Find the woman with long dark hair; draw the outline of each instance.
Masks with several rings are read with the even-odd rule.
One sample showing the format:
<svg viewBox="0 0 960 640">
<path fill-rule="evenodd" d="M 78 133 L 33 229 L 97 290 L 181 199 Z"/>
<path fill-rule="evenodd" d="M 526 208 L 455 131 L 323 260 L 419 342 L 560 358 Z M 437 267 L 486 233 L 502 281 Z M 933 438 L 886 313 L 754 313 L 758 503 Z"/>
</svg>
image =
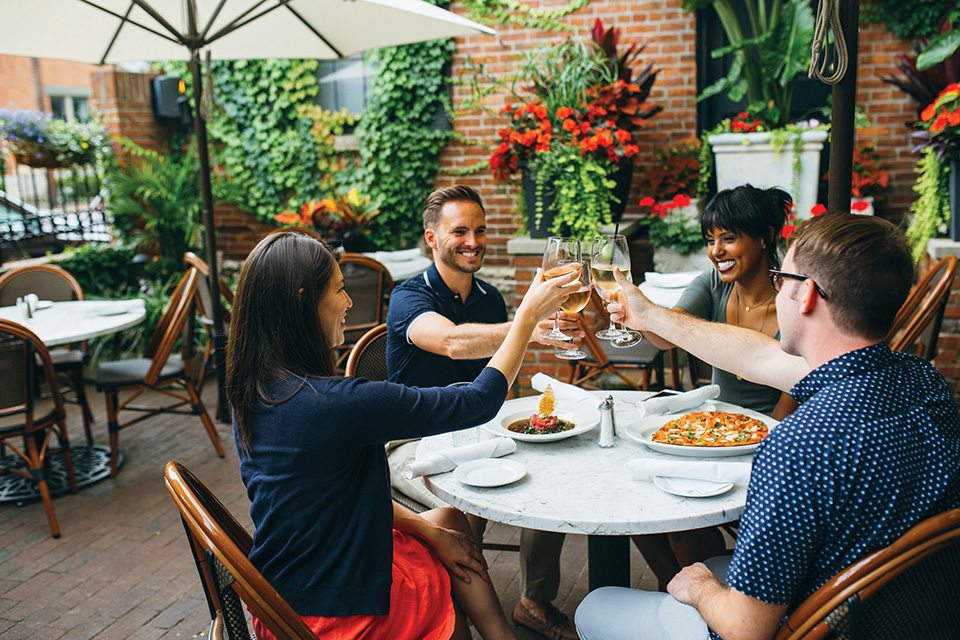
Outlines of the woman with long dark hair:
<svg viewBox="0 0 960 640">
<path fill-rule="evenodd" d="M 247 258 L 239 278 L 228 345 L 227 391 L 233 411 L 241 474 L 251 501 L 251 515 L 256 528 L 250 560 L 320 637 L 459 640 L 470 638 L 468 617 L 484 638 L 514 638 L 486 571 L 486 564 L 462 513 L 453 509 L 439 509 L 416 515 L 391 501 L 384 442 L 457 430 L 492 419 L 503 403 L 537 322 L 550 316 L 576 284 L 569 276 L 544 282 L 539 272 L 519 307 L 504 343 L 475 381 L 465 387 L 409 388 L 394 383 L 335 377 L 332 348 L 342 343 L 346 314 L 352 305 L 334 251 L 312 232 L 297 229 L 280 231 L 263 239 Z M 257 637 L 270 638 L 269 632 L 255 619 Z"/>
<path fill-rule="evenodd" d="M 710 320 L 752 329 L 777 339 L 779 332 L 774 291 L 768 271 L 780 267 L 779 238 L 793 203 L 790 194 L 778 188 L 761 189 L 745 185 L 717 193 L 705 208 L 701 222 L 701 228 L 714 269 L 702 272 L 687 288 L 674 308 Z M 634 536 L 633 540 L 657 577 L 660 589 L 665 591 L 667 583 L 682 567 L 724 553 L 724 542 L 719 529 L 713 527 L 688 532 Z M 790 396 L 773 388 L 753 383 L 714 367 L 711 381 L 720 386 L 719 400 L 746 407 L 781 420 L 797 408 L 797 404 Z M 652 342 L 664 350 L 674 345 L 653 334 L 644 333 Z"/>
</svg>

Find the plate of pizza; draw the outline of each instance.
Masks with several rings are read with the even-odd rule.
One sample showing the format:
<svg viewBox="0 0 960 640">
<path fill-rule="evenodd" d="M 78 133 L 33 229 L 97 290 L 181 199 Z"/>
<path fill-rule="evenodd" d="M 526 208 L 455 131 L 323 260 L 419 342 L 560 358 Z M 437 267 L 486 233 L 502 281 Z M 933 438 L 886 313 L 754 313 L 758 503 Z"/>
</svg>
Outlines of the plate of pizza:
<svg viewBox="0 0 960 640">
<path fill-rule="evenodd" d="M 625 430 L 627 436 L 643 444 L 652 450 L 675 455 L 701 457 L 726 457 L 753 453 L 759 444 L 779 422 L 771 417 L 727 403 L 717 402 L 715 411 L 695 411 L 679 414 L 648 416 L 628 425 Z"/>
</svg>

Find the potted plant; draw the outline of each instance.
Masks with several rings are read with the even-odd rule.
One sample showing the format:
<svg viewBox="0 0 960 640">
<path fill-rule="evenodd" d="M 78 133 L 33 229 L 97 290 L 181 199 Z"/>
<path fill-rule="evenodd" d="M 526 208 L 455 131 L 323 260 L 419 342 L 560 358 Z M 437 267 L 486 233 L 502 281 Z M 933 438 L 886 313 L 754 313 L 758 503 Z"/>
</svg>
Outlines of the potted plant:
<svg viewBox="0 0 960 640">
<path fill-rule="evenodd" d="M 284 224 L 299 224 L 313 227 L 334 246 L 342 246 L 344 250 L 351 252 L 361 252 L 371 248 L 367 236 L 374 218 L 380 213 L 380 209 L 371 204 L 372 196 L 362 196 L 355 187 L 344 193 L 332 198 L 306 202 L 301 207 L 299 213 L 287 210 L 274 216 L 275 220 Z"/>
<path fill-rule="evenodd" d="M 79 164 L 94 164 L 104 147 L 109 146 L 109 139 L 103 127 L 96 123 L 69 122 L 55 118 L 49 113 L 0 107 L 0 139 L 4 140 L 18 163 L 26 166 L 51 169 L 68 167 Z"/>
<path fill-rule="evenodd" d="M 700 171 L 701 165 L 699 157 L 702 145 L 698 139 L 673 147 L 655 151 L 654 160 L 647 169 L 645 192 L 652 195 L 642 197 L 638 204 L 646 214 L 640 223 L 648 229 L 648 238 L 653 249 L 654 270 L 661 272 L 672 272 L 704 269 L 710 266 L 700 225 L 702 209 Z"/>
<path fill-rule="evenodd" d="M 882 169 L 880 159 L 873 143 L 868 143 L 856 147 L 853 152 L 853 161 L 851 185 L 851 212 L 867 215 L 874 215 L 874 201 L 881 199 L 889 181 L 889 173 Z M 823 174 L 823 180 L 829 182 L 829 174 Z"/>
<path fill-rule="evenodd" d="M 948 234 L 953 241 L 960 241 L 960 84 L 950 83 L 921 113 L 921 119 L 916 125 L 921 132 L 914 136 L 922 141 L 920 159 L 917 165 L 918 180 L 913 189 L 920 195 L 911 207 L 912 220 L 906 232 L 908 238 L 913 242 L 915 259 L 919 259 L 926 250 L 927 240 L 939 234 Z"/>
<path fill-rule="evenodd" d="M 714 7 L 730 45 L 711 52 L 713 58 L 732 55 L 734 59 L 728 74 L 704 90 L 697 100 L 703 100 L 724 92 L 731 101 L 745 104 L 745 109 L 735 118 L 723 121 L 704 137 L 714 154 L 718 190 L 729 189 L 747 182 L 759 187 L 777 186 L 790 192 L 801 210 L 808 210 L 816 201 L 820 153 L 827 136 L 825 127 L 815 122 L 790 125 L 790 112 L 797 76 L 808 68 L 814 32 L 814 17 L 808 0 L 745 0 L 750 22 L 741 26 L 730 0 L 683 0 L 682 8 L 694 11 Z"/>
<path fill-rule="evenodd" d="M 518 93 L 531 94 L 531 99 L 508 103 L 499 113 L 509 118 L 509 124 L 499 130 L 500 142 L 488 161 L 496 181 L 509 184 L 518 173 L 522 173 L 530 237 L 546 237 L 554 233 L 587 238 L 597 233 L 601 225 L 618 219 L 629 191 L 633 158 L 639 150 L 633 139 L 634 132 L 663 108 L 646 102 L 657 73 L 649 63 L 635 79 L 632 67 L 643 47 L 633 46 L 618 55 L 619 29 L 605 29 L 598 18 L 594 26 L 590 43 L 569 41 L 541 46 L 526 54 L 511 88 L 512 100 L 522 100 Z M 518 83 L 530 83 L 519 92 L 515 89 Z"/>
</svg>

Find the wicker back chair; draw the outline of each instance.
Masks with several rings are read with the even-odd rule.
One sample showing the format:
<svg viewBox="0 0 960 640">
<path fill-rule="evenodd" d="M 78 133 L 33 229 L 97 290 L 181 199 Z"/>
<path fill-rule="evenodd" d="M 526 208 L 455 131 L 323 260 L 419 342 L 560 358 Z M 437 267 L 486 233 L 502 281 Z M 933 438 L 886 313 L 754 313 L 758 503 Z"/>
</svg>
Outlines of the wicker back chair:
<svg viewBox="0 0 960 640">
<path fill-rule="evenodd" d="M 342 256 L 339 264 L 344 277 L 345 287 L 353 302 L 353 306 L 347 316 L 347 325 L 344 336 L 344 344 L 339 347 L 338 369 L 343 369 L 350 350 L 364 334 L 373 328 L 385 322 L 389 296 L 395 284 L 387 268 L 381 263 L 374 259 L 364 255 L 355 253 L 347 253 Z"/>
<path fill-rule="evenodd" d="M 957 257 L 951 255 L 940 260 L 929 269 L 914 288 L 902 306 L 886 339 L 892 350 L 899 351 L 908 351 L 931 362 L 936 358 L 940 330 L 953 281 L 957 273 L 958 267 Z"/>
<path fill-rule="evenodd" d="M 0 446 L 8 448 L 27 464 L 26 472 L 16 464 L 3 467 L 11 457 L 0 458 L 0 473 L 15 473 L 36 482 L 54 539 L 61 537 L 48 486 L 46 458 L 56 451 L 62 452 L 70 488 L 74 493 L 77 489 L 65 419 L 65 413 L 52 361 L 46 348 L 36 335 L 20 324 L 0 319 L 0 386 Z M 42 370 L 42 377 L 50 388 L 50 398 L 39 399 L 36 394 L 37 366 Z M 57 435 L 58 449 L 49 447 L 52 435 Z"/>
<path fill-rule="evenodd" d="M 166 464 L 164 472 L 165 483 L 180 513 L 192 555 L 195 561 L 209 608 L 211 619 L 210 638 L 226 635 L 232 640 L 250 640 L 251 636 L 244 616 L 243 604 L 280 640 L 316 640 L 316 636 L 247 558 L 253 542 L 250 535 L 207 487 L 179 462 L 171 461 Z"/>
<path fill-rule="evenodd" d="M 179 282 L 164 310 L 160 321 L 147 347 L 143 358 L 99 363 L 97 389 L 105 393 L 111 451 L 111 476 L 116 476 L 118 464 L 118 437 L 120 430 L 159 413 L 179 413 L 199 416 L 219 457 L 225 457 L 215 427 L 188 374 L 183 358 L 170 359 L 171 353 L 191 312 L 199 273 L 191 267 Z M 130 403 L 150 390 L 175 398 L 178 402 L 169 406 L 137 406 Z M 135 411 L 143 414 L 122 424 L 119 421 L 119 411 Z M 133 391 L 132 395 L 119 402 L 120 391 Z M 185 396 L 168 388 L 176 384 L 185 390 Z M 189 410 L 179 409 L 183 405 L 189 406 Z"/>
<path fill-rule="evenodd" d="M 75 278 L 68 272 L 57 266 L 44 264 L 21 267 L 8 272 L 0 276 L 0 306 L 13 306 L 18 298 L 33 293 L 41 299 L 57 302 L 79 300 L 84 300 L 84 295 L 81 287 Z M 75 349 L 70 346 L 50 350 L 50 354 L 56 373 L 62 374 L 61 393 L 72 390 L 72 395 L 63 395 L 63 400 L 76 404 L 81 407 L 87 445 L 93 444 L 91 425 L 94 420 L 85 392 L 83 373 L 83 367 L 88 358 L 88 343 L 83 342 L 80 349 Z"/>
<path fill-rule="evenodd" d="M 875 640 L 926 638 L 956 638 L 960 632 L 960 607 L 957 603 L 957 595 L 960 591 L 960 509 L 954 509 L 929 518 L 913 527 L 887 548 L 876 551 L 842 571 L 812 594 L 791 614 L 773 640 L 818 640 L 823 638 Z"/>
<path fill-rule="evenodd" d="M 381 324 L 371 329 L 360 338 L 350 352 L 346 362 L 345 371 L 345 376 L 353 376 L 382 381 L 388 379 L 388 374 L 386 360 L 387 328 L 386 324 Z"/>
</svg>

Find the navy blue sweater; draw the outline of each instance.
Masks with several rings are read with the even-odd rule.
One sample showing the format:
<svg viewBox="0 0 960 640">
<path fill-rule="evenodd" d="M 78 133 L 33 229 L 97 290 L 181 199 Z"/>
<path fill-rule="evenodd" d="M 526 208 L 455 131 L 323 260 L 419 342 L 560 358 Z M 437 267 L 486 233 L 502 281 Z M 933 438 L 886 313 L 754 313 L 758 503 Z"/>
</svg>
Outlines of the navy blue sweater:
<svg viewBox="0 0 960 640">
<path fill-rule="evenodd" d="M 486 367 L 474 383 L 464 387 L 412 388 L 397 384 L 352 378 L 311 378 L 301 385 L 301 380 L 289 380 L 275 386 L 270 395 L 284 402 L 264 403 L 252 415 L 252 440 L 249 458 L 241 453 L 240 471 L 251 503 L 251 516 L 256 529 L 250 560 L 298 614 L 320 616 L 379 615 L 388 614 L 392 571 L 392 507 L 384 442 L 391 440 L 416 438 L 473 426 L 492 419 L 506 398 L 507 384 L 502 373 Z"/>
</svg>

